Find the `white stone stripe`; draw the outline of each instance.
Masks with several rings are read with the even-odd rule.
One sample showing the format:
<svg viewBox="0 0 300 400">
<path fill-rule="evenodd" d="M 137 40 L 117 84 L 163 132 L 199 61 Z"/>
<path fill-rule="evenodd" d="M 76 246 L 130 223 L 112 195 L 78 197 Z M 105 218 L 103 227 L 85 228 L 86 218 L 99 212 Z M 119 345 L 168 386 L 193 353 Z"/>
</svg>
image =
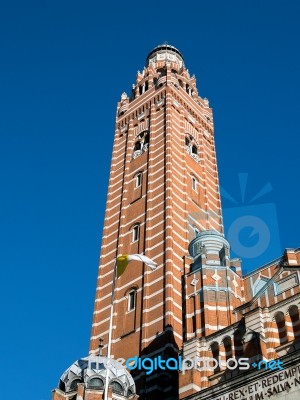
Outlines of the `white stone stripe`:
<svg viewBox="0 0 300 400">
<path fill-rule="evenodd" d="M 187 391 L 192 390 L 200 391 L 202 388 L 197 385 L 193 383 L 186 385 L 179 389 L 179 394 L 183 393 Z"/>
<path fill-rule="evenodd" d="M 181 303 L 181 295 L 178 301 L 180 302 L 175 301 L 175 297 L 171 298 L 167 297 L 165 301 L 172 301 L 175 305 L 180 311 L 182 310 Z M 101 314 L 105 311 L 109 309 L 111 305 L 110 304 L 100 309 L 93 312 L 94 315 Z M 149 312 L 153 309 L 163 305 L 164 301 L 160 303 L 158 303 L 153 307 L 146 309 L 142 312 Z M 120 299 L 116 299 L 113 304 L 118 304 L 123 302 L 127 300 L 127 298 L 125 295 Z M 101 302 L 104 298 L 108 298 L 110 296 L 106 296 L 101 298 L 100 300 L 94 303 L 101 303 Z M 138 288 L 136 292 L 138 293 L 142 291 L 142 288 Z M 162 293 L 162 290 L 155 292 L 155 297 L 158 293 Z M 107 320 L 103 320 L 104 323 Z M 143 299 L 143 301 L 145 297 L 144 295 Z M 178 291 L 176 294 L 177 294 L 178 297 Z"/>
<path fill-rule="evenodd" d="M 123 177 L 121 176 L 119 180 L 113 184 L 109 182 L 109 190 L 108 194 L 111 195 L 115 193 L 117 191 L 124 186 L 123 183 Z M 151 173 L 148 173 L 148 177 L 154 176 L 155 175 L 160 172 L 164 169 L 164 165 L 158 169 L 157 166 L 165 161 L 163 160 L 165 159 L 161 160 L 160 160 L 156 163 L 151 166 L 151 167 L 155 169 L 155 171 Z M 133 176 L 138 172 L 144 167 L 146 170 L 146 166 L 144 163 L 141 167 L 140 165 L 138 169 L 137 167 L 136 170 L 131 172 L 130 175 Z M 115 185 L 119 185 L 119 186 L 116 190 L 112 191 L 111 190 Z M 129 175 L 127 172 L 127 176 Z"/>
<path fill-rule="evenodd" d="M 159 282 L 163 280 L 167 275 L 171 275 L 175 282 L 176 280 L 179 285 L 181 285 L 181 280 L 176 277 L 172 271 L 167 271 L 164 276 L 161 276 L 156 279 L 144 284 L 144 288 L 150 287 Z M 133 285 L 138 283 L 138 281 L 143 277 L 140 275 L 136 277 L 136 278 L 129 282 L 126 282 L 123 286 L 117 287 L 115 288 L 116 292 L 125 291 L 129 287 Z M 103 291 L 106 287 L 111 286 L 112 286 L 112 282 L 111 281 L 107 283 L 107 284 L 96 287 L 96 291 Z M 100 302 L 105 299 L 111 297 L 111 293 L 110 291 L 107 295 L 103 296 L 99 299 L 96 299 L 95 302 L 96 303 Z M 152 297 L 157 294 L 161 293 L 164 289 L 160 289 L 160 290 L 156 292 L 149 297 L 145 296 L 144 297 L 143 299 L 147 299 Z M 181 293 L 174 289 L 174 292 L 180 296 L 181 298 Z M 145 271 L 145 274 L 153 273 L 153 271 Z M 117 303 L 121 301 L 121 299 L 116 299 L 115 302 Z M 136 292 L 142 291 L 142 288 L 138 288 Z M 170 285 L 170 284 L 165 287 L 172 287 L 173 289 L 173 285 Z M 156 271 L 162 268 L 163 267 L 157 267 Z M 109 272 L 112 274 L 112 271 Z"/>
<path fill-rule="evenodd" d="M 214 330 L 220 330 L 226 328 L 226 326 L 220 325 L 215 325 L 205 324 L 205 328 L 207 329 Z"/>
<path fill-rule="evenodd" d="M 142 329 L 148 326 L 155 324 L 160 321 L 163 320 L 164 317 L 161 317 L 156 320 L 152 322 L 151 321 L 148 325 L 144 324 L 142 325 Z M 142 343 L 145 343 L 153 341 L 157 336 L 158 335 L 155 335 L 150 338 L 144 339 L 143 338 Z M 182 341 L 182 335 L 178 334 L 174 329 L 173 334 L 177 338 Z M 139 328 L 135 330 L 140 332 L 141 328 Z M 168 315 L 173 314 L 169 312 L 165 314 Z M 120 340 L 120 339 L 119 340 L 115 340 L 112 342 L 116 342 Z"/>
<path fill-rule="evenodd" d="M 159 203 L 154 205 L 153 207 L 150 207 L 149 206 L 148 211 L 152 211 L 156 209 L 157 207 L 162 205 L 165 201 L 163 199 L 163 201 Z M 138 216 L 133 220 L 132 219 L 131 224 L 135 222 L 135 221 L 143 216 L 145 216 L 145 212 L 144 212 Z M 118 220 L 116 220 L 109 225 L 105 225 L 105 228 L 109 228 L 116 223 L 120 221 Z M 151 201 L 153 201 L 155 200 L 159 197 L 165 193 L 161 192 L 156 196 L 151 199 Z M 106 218 L 106 221 L 118 215 L 120 213 L 118 212 L 109 217 L 110 218 Z M 149 220 L 156 218 L 154 217 L 156 216 L 149 218 L 147 219 Z M 130 223 L 127 223 L 126 226 L 130 225 Z M 106 236 L 103 237 L 109 237 L 110 235 Z M 126 208 L 127 209 L 130 206 L 126 207 Z M 125 209 L 125 207 L 123 208 Z"/>
<path fill-rule="evenodd" d="M 159 223 L 150 227 L 149 226 L 146 228 L 146 232 L 153 230 L 155 228 L 164 222 L 163 218 Z M 158 217 L 163 214 L 164 214 L 165 210 L 162 210 L 153 217 L 151 217 L 147 218 L 147 222 L 152 220 Z M 105 237 L 105 239 L 118 233 L 118 229 L 115 230 L 115 231 L 108 235 L 103 235 L 103 240 Z M 104 245 L 101 246 L 101 249 L 105 248 L 110 245 L 116 241 L 117 241 L 117 238 L 116 238 L 112 240 L 110 244 Z M 112 225 L 112 224 L 106 228 L 109 229 Z M 122 235 L 120 235 L 117 237 L 121 237 Z M 119 222 L 119 220 L 118 220 L 115 222 Z M 126 235 L 124 234 L 123 234 L 124 237 Z M 115 224 L 114 222 L 113 224 Z"/>
<path fill-rule="evenodd" d="M 133 219 L 121 227 L 126 228 L 127 228 L 131 226 L 136 222 L 140 220 L 143 217 L 145 217 L 145 213 L 144 213 L 137 216 Z M 183 241 L 187 243 L 189 243 L 188 239 L 183 239 L 182 236 L 175 231 L 172 232 L 177 236 Z M 102 258 L 105 257 L 105 258 L 112 254 L 117 250 L 115 249 L 111 251 L 104 254 L 102 254 Z M 186 253 L 187 249 L 181 246 L 177 243 L 175 242 L 178 247 L 184 252 L 182 253 Z M 126 235 L 130 234 L 130 230 L 124 234 L 120 234 L 119 237 L 125 237 Z M 162 232 L 161 232 L 157 234 L 149 237 L 150 240 L 156 237 L 160 234 L 162 234 Z M 108 229 L 113 225 L 118 222 L 118 220 L 105 228 Z M 156 216 L 147 218 L 148 221 L 158 216 L 156 215 Z M 172 225 L 168 225 L 165 229 L 169 228 L 172 229 Z M 172 209 L 172 206 L 168 206 L 164 209 Z M 173 213 L 179 217 L 181 217 L 176 213 L 173 209 Z M 142 227 L 145 223 L 146 222 L 141 222 L 140 224 Z M 102 237 L 108 238 L 111 235 L 106 235 Z M 181 218 L 181 219 L 187 223 L 187 220 L 185 220 Z M 172 239 L 172 237 L 168 236 L 167 237 Z M 165 202 L 163 202 L 159 204 L 161 205 Z M 156 206 L 152 208 L 155 208 L 159 205 L 156 205 Z M 109 245 L 102 245 L 106 247 Z M 170 197 L 169 195 L 167 198 Z M 162 210 L 161 213 L 163 212 Z"/>
<path fill-rule="evenodd" d="M 190 318 L 194 316 L 194 315 L 198 315 L 205 311 L 203 310 L 220 311 L 224 311 L 233 310 L 233 308 L 232 306 L 228 307 L 220 306 L 213 306 L 205 305 L 204 308 L 197 309 L 196 312 L 195 312 L 188 314 L 185 315 L 186 318 Z"/>
<path fill-rule="evenodd" d="M 181 306 L 174 301 L 174 298 L 168 297 L 165 300 L 159 303 L 152 307 L 148 308 L 143 308 L 143 314 L 146 313 L 148 313 L 152 311 L 157 308 L 162 307 L 165 303 L 165 301 L 168 302 L 172 302 L 170 303 L 174 304 L 181 312 L 182 310 Z M 100 321 L 101 322 L 93 323 L 92 326 L 95 327 L 100 326 L 103 324 L 107 323 L 110 319 L 110 317 L 109 317 L 105 319 Z M 93 313 L 95 314 L 93 315 L 102 314 L 104 310 L 110 308 L 110 304 L 109 306 L 102 309 L 96 312 Z M 127 301 L 127 297 L 124 297 L 118 301 L 117 301 L 113 304 L 119 303 L 123 301 Z M 182 324 L 182 322 L 180 319 L 180 323 Z M 114 314 L 117 315 L 117 314 L 118 313 Z"/>
<path fill-rule="evenodd" d="M 164 186 L 165 182 L 163 182 L 163 183 L 157 186 L 153 189 L 148 190 L 148 193 L 154 193 L 162 187 Z M 119 214 L 120 212 L 120 210 L 118 210 L 118 211 L 105 219 L 105 221 L 107 221 L 113 218 Z M 153 201 L 155 200 L 160 196 L 164 194 L 164 191 L 160 191 L 160 193 L 154 197 L 150 198 L 149 201 Z M 122 210 L 124 210 L 129 208 L 133 205 L 131 203 L 124 207 L 122 207 Z M 120 207 L 120 204 L 115 204 L 117 205 L 109 209 L 109 211 L 118 206 Z M 147 194 L 145 194 L 139 199 L 145 199 L 147 196 Z M 160 204 L 162 204 L 161 202 Z"/>
<path fill-rule="evenodd" d="M 190 111 L 186 108 L 189 107 L 193 113 L 197 115 L 197 116 L 196 120 L 201 123 L 202 122 L 204 126 L 209 126 L 211 130 L 213 126 L 212 121 L 208 121 L 206 117 L 204 115 L 204 110 L 200 107 L 201 106 L 192 99 L 184 90 L 179 89 L 181 97 L 186 105 L 181 104 L 185 111 L 187 111 L 190 115 Z M 169 88 L 172 88 L 173 91 L 175 89 L 170 85 L 168 85 Z M 173 97 L 177 95 L 175 94 L 176 93 L 172 94 L 172 98 L 175 98 Z"/>
<path fill-rule="evenodd" d="M 143 323 L 141 329 L 140 327 L 135 330 L 135 332 L 138 332 L 142 329 L 150 326 L 157 323 L 157 322 L 162 321 L 165 317 L 166 316 L 171 315 L 173 318 L 174 316 L 172 312 L 166 312 L 165 315 L 157 318 L 156 319 L 146 323 Z M 174 330 L 173 333 L 173 334 L 182 340 L 182 336 L 177 334 Z M 109 330 L 105 330 L 107 331 L 101 332 L 101 335 L 104 335 L 109 333 Z M 100 336 L 96 335 L 91 337 L 91 340 L 96 339 Z M 113 339 L 112 343 L 115 343 L 119 341 L 121 339 L 119 338 L 114 340 Z M 114 325 L 113 328 L 114 331 L 116 329 L 116 325 Z M 117 315 L 118 314 L 114 313 L 114 317 L 117 316 Z"/>
</svg>

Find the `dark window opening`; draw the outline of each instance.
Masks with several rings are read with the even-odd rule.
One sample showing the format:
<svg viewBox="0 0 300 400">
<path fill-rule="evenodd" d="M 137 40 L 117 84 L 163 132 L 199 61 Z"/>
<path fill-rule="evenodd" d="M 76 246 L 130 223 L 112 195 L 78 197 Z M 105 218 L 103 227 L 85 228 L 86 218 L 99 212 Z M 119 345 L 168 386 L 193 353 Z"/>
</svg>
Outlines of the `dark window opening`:
<svg viewBox="0 0 300 400">
<path fill-rule="evenodd" d="M 97 377 L 90 379 L 89 383 L 88 384 L 88 388 L 95 389 L 100 389 L 104 388 L 104 383 L 102 379 Z"/>
<path fill-rule="evenodd" d="M 194 145 L 192 147 L 192 153 L 196 155 L 197 155 L 198 151 L 197 147 Z"/>
<path fill-rule="evenodd" d="M 59 382 L 59 389 L 65 392 L 65 384 L 61 379 Z"/>
<path fill-rule="evenodd" d="M 218 343 L 214 342 L 211 346 L 212 355 L 213 357 L 218 363 L 215 368 L 214 369 L 214 373 L 215 373 L 221 370 L 220 369 L 219 362 L 218 362 L 220 353 L 219 348 L 219 347 Z"/>
<path fill-rule="evenodd" d="M 123 388 L 121 384 L 119 382 L 115 381 L 111 381 L 110 386 L 111 386 L 114 393 L 123 394 Z"/>
<path fill-rule="evenodd" d="M 224 339 L 223 344 L 224 342 L 224 346 L 226 361 L 230 359 L 231 357 L 232 359 L 232 346 L 231 339 L 228 337 Z"/>
<path fill-rule="evenodd" d="M 138 240 L 139 238 L 139 225 L 135 225 L 133 228 L 132 233 L 132 242 L 134 242 Z"/>
<path fill-rule="evenodd" d="M 140 142 L 136 142 L 134 147 L 134 151 L 136 151 L 141 150 L 142 146 Z"/>
<path fill-rule="evenodd" d="M 291 319 L 294 336 L 295 339 L 299 337 L 300 333 L 300 327 L 299 312 L 298 307 L 295 305 L 294 305 L 290 307 L 289 311 L 290 319 Z"/>
<path fill-rule="evenodd" d="M 75 379 L 71 382 L 70 387 L 70 391 L 78 390 L 77 389 L 77 387 L 80 382 L 81 384 L 81 379 Z"/>
<path fill-rule="evenodd" d="M 142 173 L 139 173 L 136 177 L 136 187 L 140 187 L 142 183 Z"/>
<path fill-rule="evenodd" d="M 276 314 L 275 319 L 278 331 L 279 341 L 280 341 L 280 345 L 286 344 L 288 340 L 287 338 L 287 334 L 285 322 L 285 317 L 283 313 L 284 312 L 280 312 Z"/>
<path fill-rule="evenodd" d="M 192 329 L 193 333 L 196 333 L 196 315 L 193 315 L 192 318 Z"/>
<path fill-rule="evenodd" d="M 192 177 L 192 189 L 196 191 L 197 190 L 196 186 L 197 182 L 195 177 Z"/>
<path fill-rule="evenodd" d="M 128 300 L 128 311 L 132 311 L 135 307 L 135 303 L 136 293 L 135 291 L 131 291 L 130 293 L 129 291 Z"/>
</svg>

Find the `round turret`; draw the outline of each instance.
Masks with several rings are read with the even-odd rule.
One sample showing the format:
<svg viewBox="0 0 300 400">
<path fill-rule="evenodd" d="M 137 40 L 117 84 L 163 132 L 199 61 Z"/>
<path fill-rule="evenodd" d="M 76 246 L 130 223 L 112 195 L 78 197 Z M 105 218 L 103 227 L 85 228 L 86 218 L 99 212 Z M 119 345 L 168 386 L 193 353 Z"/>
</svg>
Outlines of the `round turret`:
<svg viewBox="0 0 300 400">
<path fill-rule="evenodd" d="M 82 358 L 73 363 L 62 375 L 59 381 L 59 389 L 65 392 L 77 391 L 77 385 L 83 383 L 86 389 L 97 390 L 104 390 L 106 379 L 109 379 L 109 385 L 112 389 L 113 392 L 123 396 L 130 397 L 136 393 L 135 383 L 130 373 L 125 368 L 125 367 L 113 359 L 109 360 L 105 357 L 101 356 L 91 356 Z"/>
<path fill-rule="evenodd" d="M 199 233 L 197 235 L 190 243 L 188 248 L 190 255 L 194 258 L 203 253 L 203 249 L 205 249 L 205 252 L 208 257 L 212 256 L 216 256 L 216 260 L 219 258 L 220 251 L 224 248 L 229 250 L 230 246 L 228 242 L 224 237 L 222 233 L 212 230 L 207 230 Z M 214 264 L 219 263 L 216 261 L 210 262 Z"/>
</svg>

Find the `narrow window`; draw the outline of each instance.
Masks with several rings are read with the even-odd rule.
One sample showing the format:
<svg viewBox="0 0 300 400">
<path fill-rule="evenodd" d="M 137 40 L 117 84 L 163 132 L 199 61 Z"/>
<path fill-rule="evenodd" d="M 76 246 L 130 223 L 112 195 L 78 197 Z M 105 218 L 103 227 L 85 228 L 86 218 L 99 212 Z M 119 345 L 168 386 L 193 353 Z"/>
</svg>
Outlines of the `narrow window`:
<svg viewBox="0 0 300 400">
<path fill-rule="evenodd" d="M 139 238 L 139 225 L 135 225 L 132 230 L 132 242 L 136 242 Z"/>
<path fill-rule="evenodd" d="M 192 318 L 192 332 L 195 333 L 196 333 L 196 315 L 193 315 Z"/>
<path fill-rule="evenodd" d="M 193 145 L 192 148 L 192 153 L 196 155 L 197 155 L 198 151 L 197 147 L 195 146 L 197 145 Z"/>
<path fill-rule="evenodd" d="M 196 191 L 197 191 L 197 182 L 195 177 L 193 175 L 192 178 L 192 189 Z"/>
<path fill-rule="evenodd" d="M 142 182 L 142 173 L 138 173 L 136 176 L 136 179 L 135 184 L 136 188 L 141 186 Z"/>
<path fill-rule="evenodd" d="M 134 309 L 135 308 L 136 292 L 137 291 L 133 290 L 129 292 L 128 299 L 128 311 L 130 311 Z"/>
</svg>

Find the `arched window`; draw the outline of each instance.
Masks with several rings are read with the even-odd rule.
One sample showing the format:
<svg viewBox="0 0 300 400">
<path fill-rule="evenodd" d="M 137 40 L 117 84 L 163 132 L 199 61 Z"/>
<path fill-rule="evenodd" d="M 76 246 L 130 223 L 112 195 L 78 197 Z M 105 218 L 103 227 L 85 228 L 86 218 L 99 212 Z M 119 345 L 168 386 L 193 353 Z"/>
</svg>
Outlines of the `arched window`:
<svg viewBox="0 0 300 400">
<path fill-rule="evenodd" d="M 232 342 L 230 337 L 225 337 L 223 341 L 225 353 L 226 361 L 231 358 L 232 358 Z"/>
<path fill-rule="evenodd" d="M 131 311 L 135 309 L 136 303 L 136 290 L 134 289 L 132 290 L 128 293 L 128 311 Z"/>
<path fill-rule="evenodd" d="M 149 132 L 147 131 L 143 131 L 145 132 L 141 132 L 136 138 L 135 144 L 134 145 L 133 158 L 136 158 L 148 149 L 149 141 Z"/>
<path fill-rule="evenodd" d="M 300 334 L 300 325 L 299 314 L 299 310 L 297 306 L 296 305 L 292 305 L 289 309 L 289 315 L 291 320 L 294 336 L 295 339 L 299 338 Z"/>
<path fill-rule="evenodd" d="M 95 378 L 91 378 L 88 383 L 88 388 L 93 389 L 103 389 L 104 387 L 104 383 L 102 379 L 98 377 L 93 377 Z"/>
<path fill-rule="evenodd" d="M 71 391 L 73 391 L 77 390 L 77 387 L 80 382 L 81 384 L 81 379 L 79 378 L 75 378 L 71 383 L 69 389 Z"/>
<path fill-rule="evenodd" d="M 160 73 L 160 76 L 165 76 L 166 75 L 166 71 L 165 68 L 160 68 L 156 70 L 158 71 L 156 72 Z"/>
<path fill-rule="evenodd" d="M 211 348 L 212 356 L 216 361 L 218 363 L 215 367 L 214 369 L 214 373 L 220 371 L 219 358 L 220 352 L 219 348 L 219 344 L 217 342 L 213 342 L 211 345 Z"/>
<path fill-rule="evenodd" d="M 139 224 L 137 224 L 133 226 L 132 231 L 132 242 L 135 242 L 139 240 L 139 232 L 140 228 Z"/>
<path fill-rule="evenodd" d="M 287 340 L 287 335 L 285 323 L 285 317 L 283 313 L 284 312 L 278 312 L 275 316 L 275 321 L 277 326 L 279 341 L 280 345 L 287 343 L 288 339 Z"/>
<path fill-rule="evenodd" d="M 122 395 L 124 394 L 124 390 L 122 386 L 119 382 L 115 381 L 111 381 L 110 383 L 110 387 L 111 386 L 114 393 L 122 394 Z"/>
<path fill-rule="evenodd" d="M 198 147 L 199 147 L 194 137 L 188 133 L 186 133 L 185 140 L 185 144 L 187 153 L 191 155 L 198 163 L 200 159 L 198 153 Z"/>
<path fill-rule="evenodd" d="M 233 337 L 235 356 L 235 358 L 238 359 L 243 356 L 243 343 L 242 338 L 243 340 L 243 335 L 241 331 L 237 330 L 234 333 Z"/>
</svg>

